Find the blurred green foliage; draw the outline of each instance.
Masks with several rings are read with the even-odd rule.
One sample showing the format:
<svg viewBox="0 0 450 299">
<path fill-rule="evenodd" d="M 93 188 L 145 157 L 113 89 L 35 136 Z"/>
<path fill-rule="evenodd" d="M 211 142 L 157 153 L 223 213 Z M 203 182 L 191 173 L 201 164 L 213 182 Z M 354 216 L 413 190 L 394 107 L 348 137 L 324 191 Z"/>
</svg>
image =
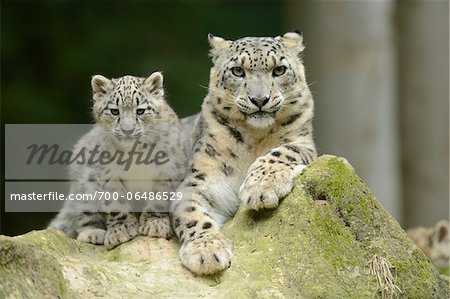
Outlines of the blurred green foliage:
<svg viewBox="0 0 450 299">
<path fill-rule="evenodd" d="M 208 57 L 207 33 L 211 33 L 231 40 L 245 36 L 273 36 L 282 34 L 281 1 L 197 1 L 73 2 L 45 1 L 37 2 L 19 2 L 1 1 L 1 97 L 2 125 L 6 123 L 91 123 L 90 102 L 91 98 L 90 77 L 98 73 L 108 77 L 118 77 L 124 75 L 146 76 L 156 70 L 163 71 L 165 78 L 165 86 L 170 102 L 181 117 L 198 112 L 206 90 L 200 86 L 207 86 L 211 63 Z M 1 232 L 5 234 L 16 234 L 45 226 L 50 216 L 31 213 L 3 213 Z"/>
<path fill-rule="evenodd" d="M 183 2 L 168 1 L 123 3 L 119 2 L 60 2 L 49 1 L 42 3 L 22 3 L 8 2 L 2 4 L 1 26 L 2 68 L 2 101 L 5 123 L 90 123 L 90 77 L 97 73 L 110 77 L 118 77 L 124 75 L 146 76 L 157 69 L 163 71 L 170 102 L 182 117 L 197 112 L 206 92 L 201 86 L 207 86 L 210 62 L 207 56 L 208 51 L 207 34 L 211 33 L 231 39 L 249 35 L 280 35 L 280 8 L 277 2 L 245 2 L 239 3 L 226 1 L 214 2 L 197 1 Z"/>
</svg>

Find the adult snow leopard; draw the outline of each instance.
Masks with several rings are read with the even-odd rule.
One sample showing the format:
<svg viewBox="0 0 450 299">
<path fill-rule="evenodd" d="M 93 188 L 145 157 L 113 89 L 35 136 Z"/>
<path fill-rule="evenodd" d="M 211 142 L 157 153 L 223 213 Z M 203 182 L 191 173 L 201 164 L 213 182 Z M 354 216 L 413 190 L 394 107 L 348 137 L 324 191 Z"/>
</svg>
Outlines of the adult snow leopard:
<svg viewBox="0 0 450 299">
<path fill-rule="evenodd" d="M 304 67 L 300 55 L 304 48 L 300 32 L 290 32 L 281 37 L 245 37 L 232 42 L 209 34 L 213 65 L 211 69 L 208 93 L 204 100 L 200 114 L 182 121 L 186 128 L 192 127 L 192 139 L 193 155 L 191 159 L 191 170 L 179 188 L 183 195 L 183 200 L 174 204 L 172 222 L 174 230 L 181 243 L 180 256 L 182 264 L 196 274 L 211 274 L 222 271 L 231 265 L 231 243 L 220 231 L 222 224 L 233 216 L 241 203 L 253 210 L 276 208 L 282 198 L 290 192 L 297 177 L 317 156 L 312 134 L 313 100 L 305 78 Z"/>
</svg>

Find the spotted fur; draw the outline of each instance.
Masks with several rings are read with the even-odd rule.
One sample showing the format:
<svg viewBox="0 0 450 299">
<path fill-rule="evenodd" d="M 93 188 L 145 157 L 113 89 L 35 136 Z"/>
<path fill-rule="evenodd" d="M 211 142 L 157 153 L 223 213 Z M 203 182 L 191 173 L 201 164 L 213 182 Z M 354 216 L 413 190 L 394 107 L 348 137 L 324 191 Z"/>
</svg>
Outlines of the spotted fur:
<svg viewBox="0 0 450 299">
<path fill-rule="evenodd" d="M 287 33 L 283 37 L 267 38 L 248 37 L 232 41 L 209 35 L 213 65 L 210 74 L 209 89 L 200 114 L 183 121 L 186 127 L 192 130 L 192 153 L 190 172 L 180 187 L 184 200 L 174 205 L 172 223 L 175 232 L 181 243 L 180 256 L 183 265 L 193 272 L 199 274 L 213 274 L 228 268 L 231 263 L 231 243 L 220 231 L 222 224 L 233 216 L 241 203 L 253 210 L 276 208 L 282 198 L 290 192 L 298 175 L 317 157 L 312 134 L 313 100 L 305 79 L 304 69 L 300 55 L 303 49 L 302 36 L 297 33 Z"/>
<path fill-rule="evenodd" d="M 116 193 L 122 196 L 146 192 L 173 192 L 184 178 L 186 170 L 186 152 L 185 139 L 177 116 L 164 99 L 163 78 L 160 73 L 156 72 L 146 79 L 130 76 L 126 76 L 111 80 L 99 75 L 92 77 L 93 101 L 93 113 L 96 123 L 93 129 L 80 139 L 75 148 L 74 153 L 83 148 L 91 151 L 97 146 L 99 152 L 106 151 L 111 153 L 122 152 L 126 154 L 137 144 L 136 150 L 147 153 L 149 146 L 155 144 L 154 153 L 161 151 L 167 154 L 167 162 L 161 165 L 136 163 L 136 158 L 128 170 L 114 162 L 105 164 L 97 162 L 71 165 L 71 194 L 93 194 L 97 191 Z M 170 237 L 172 232 L 168 215 L 169 201 L 148 202 L 143 205 L 139 220 L 134 213 L 136 201 L 129 201 L 121 197 L 116 201 L 75 202 L 67 201 L 55 219 L 51 222 L 49 226 L 62 230 L 68 235 L 79 240 L 95 244 L 104 244 L 107 248 L 112 248 L 133 238 L 138 234 L 159 237 Z"/>
</svg>

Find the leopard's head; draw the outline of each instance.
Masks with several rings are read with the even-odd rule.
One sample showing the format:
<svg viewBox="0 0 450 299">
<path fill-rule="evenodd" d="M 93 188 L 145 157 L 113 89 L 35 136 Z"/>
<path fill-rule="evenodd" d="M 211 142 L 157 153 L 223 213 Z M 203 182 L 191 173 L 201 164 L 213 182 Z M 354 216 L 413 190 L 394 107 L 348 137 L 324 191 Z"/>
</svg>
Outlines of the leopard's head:
<svg viewBox="0 0 450 299">
<path fill-rule="evenodd" d="M 210 54 L 214 63 L 211 69 L 209 90 L 210 94 L 210 100 L 215 108 L 232 119 L 244 121 L 251 127 L 262 128 L 267 128 L 289 116 L 292 111 L 310 94 L 305 78 L 304 67 L 300 56 L 304 48 L 302 34 L 295 32 L 288 32 L 284 36 L 270 37 L 245 37 L 232 42 L 209 34 L 209 42 L 211 46 Z"/>
<path fill-rule="evenodd" d="M 104 129 L 121 141 L 131 141 L 140 137 L 151 127 L 155 125 L 161 117 L 161 107 L 165 107 L 166 103 L 164 99 L 163 80 L 162 73 L 155 72 L 147 78 L 142 78 L 130 76 L 126 76 L 115 79 L 109 79 L 99 75 L 94 75 L 91 82 L 93 93 L 93 112 L 96 122 L 101 125 Z"/>
</svg>

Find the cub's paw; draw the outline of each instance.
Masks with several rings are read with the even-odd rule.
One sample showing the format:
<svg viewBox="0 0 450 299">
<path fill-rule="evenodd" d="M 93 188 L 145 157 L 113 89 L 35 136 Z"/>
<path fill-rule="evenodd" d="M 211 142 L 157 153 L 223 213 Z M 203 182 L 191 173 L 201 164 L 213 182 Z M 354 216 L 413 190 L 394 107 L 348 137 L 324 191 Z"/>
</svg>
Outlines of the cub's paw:
<svg viewBox="0 0 450 299">
<path fill-rule="evenodd" d="M 106 230 L 99 228 L 87 228 L 81 231 L 80 231 L 77 237 L 77 240 L 80 241 L 89 243 L 97 245 L 101 245 L 104 244 L 105 237 L 106 233 Z"/>
<path fill-rule="evenodd" d="M 171 228 L 170 221 L 168 216 L 153 216 L 147 213 L 142 213 L 140 217 L 139 224 L 139 228 L 138 230 L 140 235 L 143 235 L 153 237 L 159 237 L 169 239 L 173 233 Z"/>
<path fill-rule="evenodd" d="M 295 179 L 301 174 L 306 167 L 305 165 L 292 166 L 287 169 L 280 169 L 269 164 L 259 167 L 251 167 L 244 182 L 239 189 L 241 202 L 249 208 L 254 210 L 269 209 L 273 209 L 277 207 L 280 199 L 287 195 L 292 189 L 295 183 Z"/>
<path fill-rule="evenodd" d="M 120 223 L 116 223 L 116 224 L 112 226 L 108 226 L 107 229 L 104 244 L 107 248 L 107 249 L 111 249 L 134 238 L 138 233 L 138 227 L 137 220 L 135 219 L 124 222 Z"/>
<path fill-rule="evenodd" d="M 232 251 L 231 253 L 232 246 L 231 242 L 220 232 L 201 235 L 197 238 L 190 241 L 186 241 L 181 247 L 180 252 L 180 258 L 183 265 L 195 274 L 204 275 L 211 275 L 223 271 L 231 266 Z"/>
</svg>

